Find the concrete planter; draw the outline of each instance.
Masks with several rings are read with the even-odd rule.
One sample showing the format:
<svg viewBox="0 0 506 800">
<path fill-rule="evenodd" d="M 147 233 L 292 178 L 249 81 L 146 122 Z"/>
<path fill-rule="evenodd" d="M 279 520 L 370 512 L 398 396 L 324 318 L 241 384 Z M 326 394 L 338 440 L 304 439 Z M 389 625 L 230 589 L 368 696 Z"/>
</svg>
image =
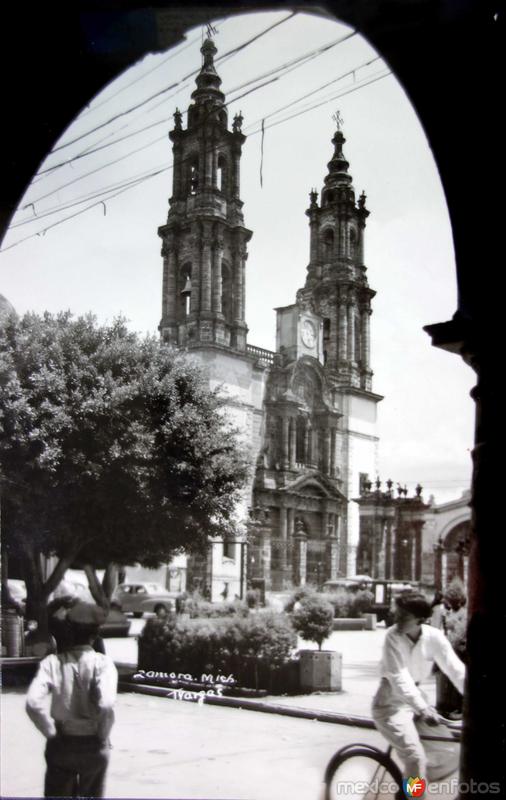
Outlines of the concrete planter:
<svg viewBox="0 0 506 800">
<path fill-rule="evenodd" d="M 365 630 L 367 625 L 365 618 L 361 617 L 359 618 L 334 618 L 333 623 L 333 631 L 350 630 Z"/>
<path fill-rule="evenodd" d="M 362 615 L 365 620 L 365 630 L 376 630 L 377 624 L 377 615 L 374 613 L 365 613 Z"/>
<path fill-rule="evenodd" d="M 335 651 L 304 650 L 300 652 L 300 675 L 301 689 L 304 691 L 342 691 L 342 654 Z"/>
</svg>

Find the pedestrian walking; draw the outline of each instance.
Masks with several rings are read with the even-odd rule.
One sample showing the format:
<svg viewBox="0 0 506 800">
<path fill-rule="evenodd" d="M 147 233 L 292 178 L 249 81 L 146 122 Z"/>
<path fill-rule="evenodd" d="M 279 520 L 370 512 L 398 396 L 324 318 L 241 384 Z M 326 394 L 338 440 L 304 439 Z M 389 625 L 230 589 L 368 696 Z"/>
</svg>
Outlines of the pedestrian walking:
<svg viewBox="0 0 506 800">
<path fill-rule="evenodd" d="M 37 674 L 29 688 L 26 703 L 26 710 L 31 720 L 47 739 L 45 753 L 46 765 L 44 797 L 103 797 L 110 747 L 109 736 L 114 720 L 114 705 L 117 689 L 117 670 L 111 658 L 94 650 L 92 644 L 105 617 L 105 612 L 96 605 L 78 602 L 68 611 L 66 619 L 71 639 L 63 652 L 47 656 L 40 664 Z"/>
</svg>

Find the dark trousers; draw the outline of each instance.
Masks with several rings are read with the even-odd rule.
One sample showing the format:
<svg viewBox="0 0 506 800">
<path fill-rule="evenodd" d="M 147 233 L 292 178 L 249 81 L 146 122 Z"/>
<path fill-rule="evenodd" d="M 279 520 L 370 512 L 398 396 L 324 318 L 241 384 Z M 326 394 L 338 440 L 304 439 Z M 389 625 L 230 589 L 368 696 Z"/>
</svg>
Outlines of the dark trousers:
<svg viewBox="0 0 506 800">
<path fill-rule="evenodd" d="M 47 741 L 45 755 L 47 766 L 45 781 L 45 797 L 89 797 L 102 798 L 104 794 L 105 777 L 109 759 L 109 746 L 95 736 L 63 736 L 59 735 Z"/>
</svg>

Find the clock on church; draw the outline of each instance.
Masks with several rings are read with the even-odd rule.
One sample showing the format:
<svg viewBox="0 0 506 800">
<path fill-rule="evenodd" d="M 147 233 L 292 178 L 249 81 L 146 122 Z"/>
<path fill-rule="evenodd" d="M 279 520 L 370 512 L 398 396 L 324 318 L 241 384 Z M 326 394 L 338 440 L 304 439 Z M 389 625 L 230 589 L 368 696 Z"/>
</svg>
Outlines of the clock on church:
<svg viewBox="0 0 506 800">
<path fill-rule="evenodd" d="M 316 342 L 316 330 L 314 325 L 309 319 L 305 319 L 302 323 L 301 328 L 301 338 L 304 345 L 309 349 L 313 349 Z"/>
</svg>

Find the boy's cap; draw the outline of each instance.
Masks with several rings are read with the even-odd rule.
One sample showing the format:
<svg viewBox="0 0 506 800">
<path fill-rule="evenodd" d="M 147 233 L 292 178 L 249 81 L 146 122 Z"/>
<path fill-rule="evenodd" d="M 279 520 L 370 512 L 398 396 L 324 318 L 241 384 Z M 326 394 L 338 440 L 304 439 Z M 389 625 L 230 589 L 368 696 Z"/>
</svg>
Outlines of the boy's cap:
<svg viewBox="0 0 506 800">
<path fill-rule="evenodd" d="M 62 580 L 55 590 L 54 593 L 54 599 L 74 598 L 78 596 L 78 592 L 75 586 L 72 582 L 66 580 Z"/>
<path fill-rule="evenodd" d="M 78 602 L 67 612 L 67 619 L 69 623 L 77 625 L 96 626 L 98 627 L 104 623 L 107 615 L 104 609 L 94 604 Z"/>
</svg>

